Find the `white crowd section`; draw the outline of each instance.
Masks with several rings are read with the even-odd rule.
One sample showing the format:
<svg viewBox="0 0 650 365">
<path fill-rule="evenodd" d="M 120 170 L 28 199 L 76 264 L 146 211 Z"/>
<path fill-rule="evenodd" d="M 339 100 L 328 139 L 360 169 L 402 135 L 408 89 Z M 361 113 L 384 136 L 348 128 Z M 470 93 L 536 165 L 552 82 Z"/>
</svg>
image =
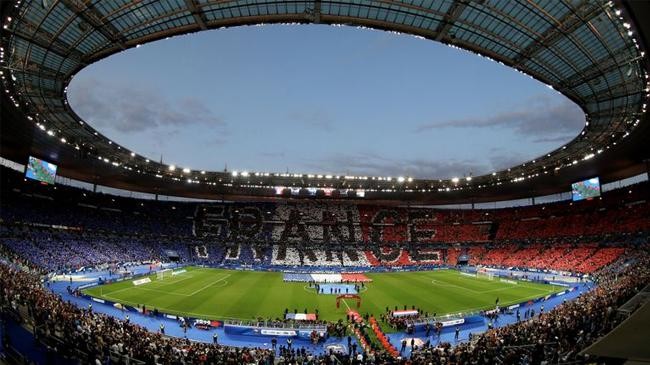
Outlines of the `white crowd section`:
<svg viewBox="0 0 650 365">
<path fill-rule="evenodd" d="M 300 265 L 300 257 L 297 249 L 290 247 L 286 247 L 286 256 L 283 258 L 279 258 L 280 245 L 273 245 L 273 250 L 272 265 L 281 265 L 296 266 Z"/>
<path fill-rule="evenodd" d="M 314 202 L 306 202 L 299 205 L 286 204 L 278 203 L 273 219 L 278 221 L 289 222 L 291 217 L 293 218 L 294 228 L 291 233 L 297 232 L 298 224 L 303 225 L 308 236 L 311 241 L 321 241 L 325 240 L 325 230 L 330 229 L 330 241 L 335 242 L 359 242 L 362 238 L 362 232 L 358 227 L 354 231 L 354 237 L 349 237 L 349 231 L 346 226 L 348 221 L 348 212 L 350 212 L 352 222 L 359 222 L 359 212 L 355 205 L 333 204 L 325 204 Z M 286 227 L 283 225 L 276 225 L 273 230 L 272 237 L 274 241 L 279 241 Z M 329 222 L 336 223 L 343 239 L 334 233 L 331 225 L 323 225 L 322 222 Z M 301 239 L 295 236 L 286 238 L 291 241 L 300 241 Z"/>
<path fill-rule="evenodd" d="M 236 246 L 231 246 L 226 250 L 224 259 L 227 260 L 239 260 L 241 251 L 241 246 L 239 245 L 234 245 Z"/>
<path fill-rule="evenodd" d="M 316 258 L 316 261 L 312 261 L 309 256 L 310 255 L 305 255 L 303 264 L 306 266 L 341 266 L 341 262 L 337 253 L 338 252 L 332 252 L 330 261 L 327 260 L 327 254 L 325 250 L 315 249 L 311 250 Z"/>
<path fill-rule="evenodd" d="M 354 250 L 357 254 L 357 261 L 353 261 L 351 257 L 348 255 L 346 251 L 343 251 L 342 255 L 343 261 L 343 265 L 346 266 L 360 266 L 367 267 L 371 266 L 371 265 L 366 256 L 363 250 Z"/>
</svg>

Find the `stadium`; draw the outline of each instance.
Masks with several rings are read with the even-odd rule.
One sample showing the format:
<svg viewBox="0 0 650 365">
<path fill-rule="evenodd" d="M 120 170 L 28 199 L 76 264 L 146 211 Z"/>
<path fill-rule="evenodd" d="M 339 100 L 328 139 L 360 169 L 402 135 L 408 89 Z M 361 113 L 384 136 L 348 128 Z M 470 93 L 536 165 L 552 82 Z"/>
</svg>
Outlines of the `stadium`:
<svg viewBox="0 0 650 365">
<path fill-rule="evenodd" d="M 0 364 L 650 364 L 650 238 L 650 134 L 647 107 L 650 96 L 648 49 L 650 3 L 642 1 L 567 0 L 259 1 L 188 0 L 134 1 L 116 0 L 22 0 L 0 2 L 0 311 Z M 173 165 L 103 134 L 94 122 L 80 117 L 69 103 L 68 88 L 83 69 L 138 47 L 180 35 L 266 24 L 372 29 L 438 43 L 490 60 L 529 77 L 566 97 L 584 113 L 581 129 L 566 143 L 529 160 L 487 173 L 450 176 L 392 176 L 322 171 L 269 172 L 240 169 L 198 170 Z M 304 83 L 306 93 L 317 86 Z"/>
</svg>

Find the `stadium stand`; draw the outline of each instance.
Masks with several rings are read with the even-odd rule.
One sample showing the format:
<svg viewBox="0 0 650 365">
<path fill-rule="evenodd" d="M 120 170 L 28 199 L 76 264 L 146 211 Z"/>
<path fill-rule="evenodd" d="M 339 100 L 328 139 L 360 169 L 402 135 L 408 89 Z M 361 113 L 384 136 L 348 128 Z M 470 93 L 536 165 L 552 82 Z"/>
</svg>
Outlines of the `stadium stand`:
<svg viewBox="0 0 650 365">
<path fill-rule="evenodd" d="M 39 277 L 14 254 L 3 255 L 8 262 L 0 263 L 0 293 L 3 312 L 30 323 L 38 323 L 39 341 L 56 347 L 62 356 L 80 358 L 85 364 L 109 357 L 114 364 L 131 359 L 149 363 L 190 362 L 234 363 L 256 361 L 273 361 L 274 351 L 261 349 L 233 348 L 167 337 L 149 332 L 137 325 L 92 312 L 62 301 L 59 297 L 41 286 Z M 635 294 L 641 284 L 645 284 L 650 277 L 650 262 L 646 251 L 641 251 L 626 264 L 603 269 L 594 276 L 600 287 L 533 319 L 477 335 L 468 343 L 463 343 L 454 347 L 447 343 L 434 346 L 427 344 L 412 351 L 410 359 L 412 364 L 425 364 L 450 359 L 451 364 L 481 361 L 511 363 L 516 359 L 524 357 L 537 364 L 542 359 L 551 359 L 554 363 L 570 361 L 579 358 L 575 345 L 585 346 L 612 329 L 621 321 L 610 309 L 623 303 Z M 369 363 L 376 364 L 392 360 L 394 353 L 376 348 Z M 305 352 L 280 349 L 280 355 L 291 360 L 308 356 Z"/>
<path fill-rule="evenodd" d="M 311 219 L 328 217 L 328 204 L 312 204 L 307 209 L 279 207 L 269 203 L 210 204 L 157 202 L 107 196 L 65 187 L 52 188 L 6 178 L 1 191 L 0 254 L 9 262 L 0 264 L 3 302 L 15 304 L 4 308 L 15 318 L 26 320 L 22 308 L 31 307 L 42 328 L 52 328 L 38 335 L 41 340 L 62 350 L 62 354 L 88 360 L 98 355 L 115 359 L 132 358 L 147 362 L 176 361 L 192 362 L 207 359 L 218 361 L 268 361 L 276 356 L 293 359 L 315 355 L 284 348 L 278 352 L 256 349 L 254 355 L 247 354 L 244 349 L 197 343 L 187 344 L 184 340 L 167 338 L 156 334 L 142 335 L 145 330 L 135 325 L 78 308 L 64 302 L 37 284 L 39 273 L 62 272 L 106 265 L 111 267 L 130 262 L 154 262 L 165 260 L 164 251 L 177 251 L 181 262 L 217 266 L 270 266 L 300 268 L 373 267 L 427 267 L 433 265 L 455 265 L 460 255 L 469 255 L 470 264 L 504 268 L 537 269 L 590 274 L 600 287 L 549 312 L 523 323 L 490 331 L 458 346 L 425 344 L 411 351 L 410 360 L 415 364 L 439 362 L 442 358 L 478 362 L 476 348 L 489 363 L 507 363 L 514 358 L 547 359 L 562 362 L 583 358 L 570 345 L 576 338 L 585 346 L 614 327 L 619 319 L 608 314 L 608 309 L 633 295 L 639 283 L 648 278 L 648 218 L 638 215 L 647 212 L 648 204 L 643 200 L 614 199 L 575 205 L 560 203 L 536 207 L 470 212 L 423 210 L 416 210 L 375 207 L 335 206 L 339 219 L 353 217 L 351 231 L 358 240 L 350 242 L 327 238 L 336 222 L 309 220 L 311 229 L 301 230 L 300 210 Z M 356 329 L 377 363 L 392 361 L 394 351 L 382 349 L 372 338 L 373 334 Z M 101 340 L 71 329 L 70 321 L 76 321 L 87 331 L 103 328 Z M 583 221 L 586 216 L 604 223 L 581 229 L 569 227 Z M 285 280 L 314 281 L 314 277 L 307 274 L 286 274 Z M 526 236 L 521 232 L 530 229 L 529 222 L 554 222 L 542 224 L 536 234 Z M 384 215 L 381 225 L 372 223 L 364 214 Z M 339 280 L 357 281 L 366 279 L 356 274 L 343 274 Z M 508 345 L 508 351 L 495 351 L 495 340 Z M 497 230 L 493 240 L 485 237 L 486 227 Z M 432 234 L 450 227 L 439 242 Z M 555 323 L 554 331 L 545 331 L 541 323 Z M 493 223 L 471 224 L 487 217 L 486 212 Z M 48 317 L 46 308 L 57 308 L 57 315 Z M 644 191 L 648 186 L 641 184 L 634 189 Z M 177 349 L 189 347 L 193 350 L 180 353 Z M 25 294 L 24 286 L 37 289 Z M 369 240 L 373 235 L 383 240 L 377 242 Z M 542 346 L 529 345 L 534 341 L 542 341 Z M 281 221 L 282 214 L 293 221 Z M 409 214 L 418 218 L 409 222 Z M 427 214 L 435 221 L 427 223 Z M 556 226 L 558 235 L 550 234 Z"/>
<path fill-rule="evenodd" d="M 625 361 L 591 356 L 586 351 L 625 320 L 627 338 L 600 342 L 604 354 L 627 346 L 647 356 L 647 329 L 634 314 L 650 318 L 648 308 L 634 312 L 650 294 L 650 204 L 648 136 L 648 75 L 649 3 L 642 1 L 575 0 L 411 1 L 4 1 L 0 1 L 0 132 L 0 349 L 0 363 L 88 364 L 439 365 L 619 364 Z M 518 156 L 478 156 L 477 160 L 456 163 L 453 158 L 442 162 L 457 169 L 455 179 L 305 174 L 189 170 L 151 160 L 99 131 L 95 121 L 84 121 L 68 103 L 68 87 L 80 70 L 105 58 L 156 40 L 205 30 L 263 23 L 341 25 L 369 28 L 438 41 L 509 66 L 565 96 L 585 114 L 569 142 L 564 129 L 540 131 L 564 118 L 546 107 L 541 123 L 511 109 L 484 124 L 489 127 L 509 124 L 537 143 L 557 143 L 554 150 L 490 173 L 479 164 Z M 125 305 L 83 296 L 70 274 L 122 275 L 123 283 L 160 296 L 168 292 L 138 286 L 134 267 L 141 267 L 143 276 L 164 267 L 154 278 L 174 277 L 185 286 L 199 271 L 216 271 L 191 265 L 241 270 L 284 271 L 286 281 L 306 281 L 310 284 L 281 284 L 307 296 L 324 281 L 347 318 L 325 323 L 305 305 L 277 318 L 229 319 L 250 326 L 255 334 L 293 335 L 299 317 L 342 341 L 314 352 L 282 344 L 264 342 L 233 347 L 171 336 L 149 330 L 123 317 Z M 416 321 L 434 320 L 410 302 L 364 314 L 373 304 L 361 306 L 360 288 L 376 288 L 379 280 L 365 287 L 368 277 L 395 275 L 400 286 L 384 296 L 406 296 L 405 277 L 425 276 L 418 270 L 462 276 L 466 283 L 477 283 L 480 273 L 494 279 L 499 271 L 511 276 L 481 284 L 554 287 L 518 304 L 495 302 L 494 309 L 469 308 L 462 319 L 445 313 L 449 327 L 476 316 L 486 332 L 472 334 L 452 342 L 441 333 L 444 324 L 436 319 L 437 335 L 411 339 Z M 229 273 L 180 296 L 195 299 L 206 289 L 215 290 L 222 300 Z M 600 178 L 603 193 L 578 202 L 565 201 L 570 184 L 577 181 L 577 193 L 601 193 L 600 183 L 583 184 Z M 231 278 L 237 297 L 245 290 L 264 302 L 274 290 L 252 286 L 244 290 Z M 344 285 L 346 299 L 356 299 L 357 310 L 339 302 L 338 281 L 362 282 Z M 401 168 L 402 172 L 425 171 L 416 165 L 435 156 L 423 153 Z M 516 323 L 491 327 L 499 315 L 517 309 Z M 371 171 L 387 163 L 359 153 L 360 165 Z M 94 192 L 99 188 L 128 194 L 143 193 L 156 199 L 144 200 Z M 20 164 L 45 159 L 32 165 L 33 176 L 56 186 L 29 181 Z M 612 190 L 616 180 L 637 178 L 645 173 L 644 182 Z M 220 200 L 187 202 L 157 200 L 177 196 Z M 430 204 L 459 204 L 467 209 L 433 209 Z M 142 318 L 151 313 L 137 303 L 130 312 Z M 313 68 L 319 77 L 345 66 L 335 65 L 328 70 Z M 122 104 L 114 102 L 104 112 L 119 114 Z M 479 93 L 464 89 L 468 106 Z M 517 204 L 524 200 L 528 206 L 496 209 L 496 205 Z M 193 323 L 216 332 L 205 318 Z M 221 305 L 243 306 L 244 295 L 235 300 Z M 132 111 L 128 114 L 149 120 L 157 117 Z M 356 336 L 363 353 L 356 351 L 349 336 Z M 304 93 L 318 83 L 306 77 Z M 184 115 L 160 112 L 174 122 Z M 150 320 L 171 316 L 154 310 Z M 309 150 L 290 154 L 308 160 Z M 319 342 L 321 333 L 312 332 L 308 341 Z M 172 261 L 189 267 L 169 270 Z M 278 274 L 246 273 L 276 279 Z M 396 341 L 387 332 L 404 331 Z M 69 284 L 65 294 L 52 287 Z M 91 190 L 65 186 L 74 182 Z M 518 309 L 529 308 L 521 321 Z M 89 278 L 103 285 L 102 276 Z M 282 129 L 263 119 L 269 128 Z M 312 138 L 330 138 L 315 132 Z M 493 204 L 494 209 L 474 209 Z"/>
</svg>

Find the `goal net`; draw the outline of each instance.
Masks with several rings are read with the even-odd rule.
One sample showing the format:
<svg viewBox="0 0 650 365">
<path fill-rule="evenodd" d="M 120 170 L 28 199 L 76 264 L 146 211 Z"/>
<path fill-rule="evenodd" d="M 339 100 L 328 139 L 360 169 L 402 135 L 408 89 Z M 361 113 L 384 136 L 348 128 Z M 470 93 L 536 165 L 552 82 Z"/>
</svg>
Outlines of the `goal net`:
<svg viewBox="0 0 650 365">
<path fill-rule="evenodd" d="M 160 280 L 171 277 L 172 275 L 172 269 L 164 269 L 157 272 L 157 279 Z"/>
<path fill-rule="evenodd" d="M 481 268 L 479 269 L 478 269 L 476 274 L 477 278 L 481 278 L 490 280 L 494 280 L 494 274 L 486 269 Z"/>
</svg>

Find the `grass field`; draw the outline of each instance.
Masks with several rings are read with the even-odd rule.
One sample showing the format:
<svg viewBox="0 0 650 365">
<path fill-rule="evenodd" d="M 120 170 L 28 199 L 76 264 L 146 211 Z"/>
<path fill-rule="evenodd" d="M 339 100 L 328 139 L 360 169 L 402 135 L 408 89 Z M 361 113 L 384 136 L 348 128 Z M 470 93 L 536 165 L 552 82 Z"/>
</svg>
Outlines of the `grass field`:
<svg viewBox="0 0 650 365">
<path fill-rule="evenodd" d="M 302 312 L 306 308 L 310 314 L 318 307 L 321 319 L 334 320 L 345 318 L 347 306 L 355 308 L 355 303 L 349 300 L 336 309 L 336 295 L 317 294 L 304 283 L 285 283 L 281 272 L 268 272 L 239 271 L 189 267 L 185 273 L 159 280 L 154 274 L 150 276 L 152 282 L 135 287 L 131 280 L 85 289 L 85 294 L 129 305 L 143 305 L 168 313 L 194 317 L 214 319 L 250 319 L 258 317 L 271 318 L 282 317 L 285 308 Z M 472 311 L 494 307 L 497 296 L 502 306 L 546 295 L 564 289 L 548 285 L 525 282 L 520 282 L 516 285 L 488 279 L 465 276 L 454 270 L 382 273 L 367 274 L 372 280 L 361 293 L 362 303 L 359 312 L 379 315 L 388 307 L 414 305 L 430 313 L 445 314 Z"/>
</svg>

